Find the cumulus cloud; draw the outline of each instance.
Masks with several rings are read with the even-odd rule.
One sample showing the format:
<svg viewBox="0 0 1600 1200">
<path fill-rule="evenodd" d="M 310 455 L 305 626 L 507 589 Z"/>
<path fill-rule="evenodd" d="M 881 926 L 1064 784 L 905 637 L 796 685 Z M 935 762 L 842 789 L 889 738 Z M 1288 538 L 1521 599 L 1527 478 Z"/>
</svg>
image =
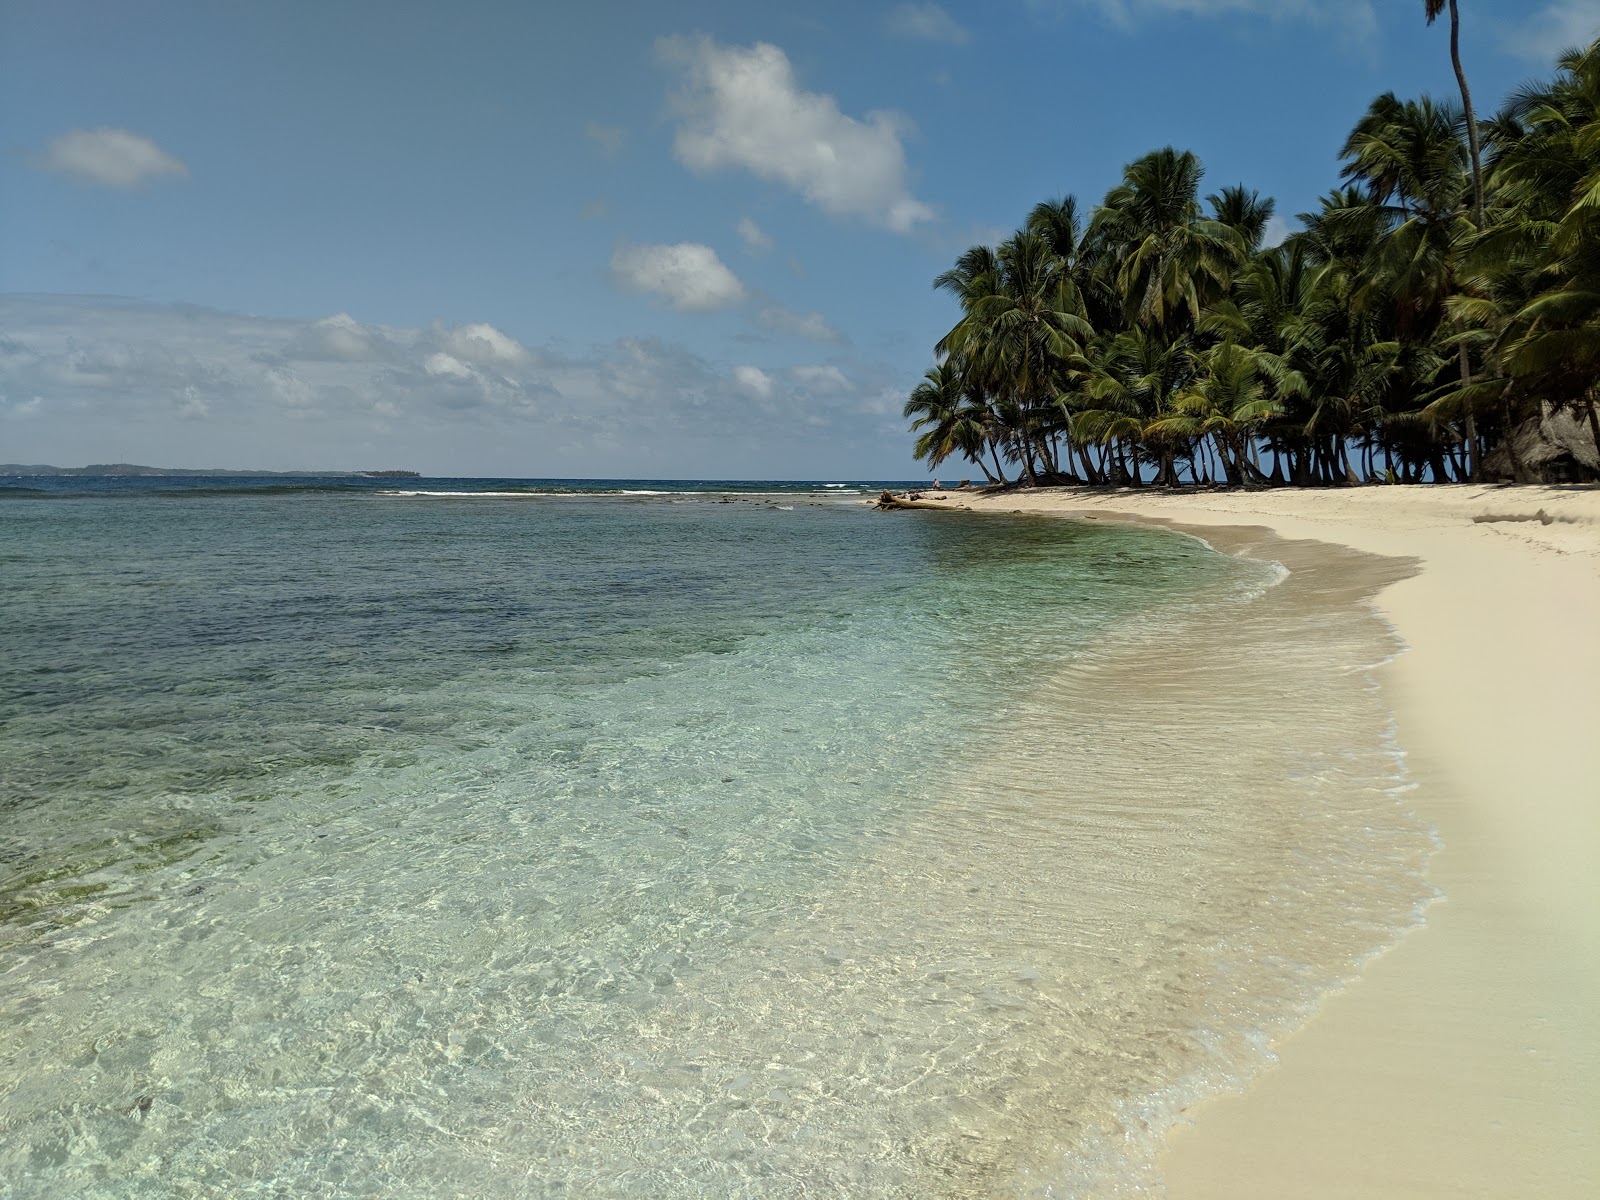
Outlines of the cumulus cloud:
<svg viewBox="0 0 1600 1200">
<path fill-rule="evenodd" d="M 796 313 L 758 291 L 752 294 L 710 246 L 698 243 L 622 244 L 614 252 L 609 263 L 615 283 L 625 290 L 653 295 L 678 312 L 709 313 L 746 305 L 748 315 L 759 326 L 775 333 L 838 345 L 848 340 L 819 312 Z"/>
<path fill-rule="evenodd" d="M 131 190 L 167 176 L 186 178 L 189 173 L 187 166 L 148 137 L 123 129 L 104 127 L 93 129 L 73 129 L 54 138 L 35 163 L 40 169 L 65 176 L 81 184 Z"/>
<path fill-rule="evenodd" d="M 744 286 L 711 247 L 698 243 L 636 244 L 619 246 L 612 255 L 610 265 L 616 283 L 628 290 L 653 294 L 677 311 L 699 313 L 716 311 L 734 306 L 745 298 Z"/>
<path fill-rule="evenodd" d="M 737 167 L 792 189 L 831 216 L 860 218 L 902 234 L 933 217 L 932 210 L 908 191 L 901 119 L 887 112 L 870 112 L 862 121 L 841 112 L 833 96 L 802 90 L 783 50 L 765 42 L 749 47 L 723 46 L 708 38 L 672 37 L 657 43 L 662 60 L 682 71 L 683 84 L 672 99 L 680 122 L 673 147 L 679 160 L 697 173 Z"/>
<path fill-rule="evenodd" d="M 296 332 L 284 348 L 284 356 L 305 361 L 364 361 L 382 353 L 389 342 L 378 327 L 363 325 L 347 314 L 340 313 L 313 322 Z"/>
<path fill-rule="evenodd" d="M 897 409 L 876 398 L 898 392 L 902 381 L 886 369 L 863 363 L 788 369 L 719 364 L 657 338 L 625 338 L 576 356 L 522 343 L 491 324 L 438 322 L 415 329 L 365 323 L 347 313 L 319 319 L 255 318 L 203 309 L 94 298 L 0 297 L 0 420 L 6 421 L 9 455 L 31 462 L 144 461 L 160 465 L 355 469 L 385 465 L 463 474 L 797 476 L 833 471 L 871 475 L 868 462 L 902 463 L 906 440 Z"/>
<path fill-rule="evenodd" d="M 747 216 L 741 218 L 736 227 L 737 234 L 748 248 L 755 251 L 763 251 L 770 250 L 775 244 L 774 239 L 764 231 L 751 218 Z"/>
<path fill-rule="evenodd" d="M 1565 50 L 1587 46 L 1600 36 L 1600 0 L 1552 0 L 1524 20 L 1506 30 L 1504 37 L 1505 46 L 1518 56 L 1548 66 Z"/>
<path fill-rule="evenodd" d="M 892 35 L 956 45 L 965 45 L 970 39 L 969 32 L 952 18 L 941 6 L 935 3 L 904 3 L 891 10 L 886 18 L 886 27 Z"/>
<path fill-rule="evenodd" d="M 769 399 L 773 394 L 777 383 L 768 373 L 757 367 L 746 365 L 735 366 L 733 373 L 735 380 L 740 387 L 752 395 L 762 399 Z"/>
<path fill-rule="evenodd" d="M 474 371 L 464 363 L 450 355 L 443 352 L 435 352 L 424 359 L 423 368 L 429 376 L 466 380 L 474 377 Z"/>
<path fill-rule="evenodd" d="M 479 323 L 451 326 L 436 322 L 429 331 L 432 338 L 457 358 L 484 365 L 508 364 L 514 365 L 530 362 L 532 353 L 518 341 L 489 324 Z"/>
</svg>

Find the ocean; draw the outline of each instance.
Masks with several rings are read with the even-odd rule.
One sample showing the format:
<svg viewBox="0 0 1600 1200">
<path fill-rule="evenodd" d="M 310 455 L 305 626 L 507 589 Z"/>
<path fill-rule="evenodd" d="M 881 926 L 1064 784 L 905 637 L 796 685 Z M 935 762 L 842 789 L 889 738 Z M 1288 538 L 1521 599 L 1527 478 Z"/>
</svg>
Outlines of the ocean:
<svg viewBox="0 0 1600 1200">
<path fill-rule="evenodd" d="M 1404 808 L 1405 772 L 1372 669 L 1398 647 L 1365 602 L 1385 569 L 1350 553 L 1225 553 L 1174 531 L 1032 517 L 869 510 L 874 482 L 47 478 L 0 480 L 0 1196 L 16 1197 L 1121 1196 L 1160 1190 L 1154 1152 L 1184 1108 L 1261 1070 L 1271 1037 L 1303 1020 L 1320 997 L 1419 918 L 1430 833 Z"/>
</svg>

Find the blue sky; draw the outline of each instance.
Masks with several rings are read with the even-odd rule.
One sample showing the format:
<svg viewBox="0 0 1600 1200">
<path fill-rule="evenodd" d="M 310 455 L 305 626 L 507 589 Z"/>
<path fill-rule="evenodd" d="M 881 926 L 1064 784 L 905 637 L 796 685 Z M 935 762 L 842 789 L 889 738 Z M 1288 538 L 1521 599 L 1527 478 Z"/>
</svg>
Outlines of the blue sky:
<svg viewBox="0 0 1600 1200">
<path fill-rule="evenodd" d="M 403 466 L 432 474 L 566 476 L 915 477 L 899 407 L 956 313 L 929 283 L 969 243 L 1002 238 L 1038 199 L 1070 191 L 1092 205 L 1132 157 L 1167 143 L 1196 151 L 1214 188 L 1240 181 L 1274 196 L 1288 221 L 1335 183 L 1341 138 L 1377 93 L 1456 95 L 1445 27 L 1424 25 L 1422 0 L 992 0 L 985 3 L 504 2 L 0 0 L 0 461 L 342 469 Z M 1600 0 L 1463 0 L 1463 52 L 1480 110 L 1492 110 L 1511 86 L 1548 71 L 1556 50 L 1600 33 Z"/>
</svg>

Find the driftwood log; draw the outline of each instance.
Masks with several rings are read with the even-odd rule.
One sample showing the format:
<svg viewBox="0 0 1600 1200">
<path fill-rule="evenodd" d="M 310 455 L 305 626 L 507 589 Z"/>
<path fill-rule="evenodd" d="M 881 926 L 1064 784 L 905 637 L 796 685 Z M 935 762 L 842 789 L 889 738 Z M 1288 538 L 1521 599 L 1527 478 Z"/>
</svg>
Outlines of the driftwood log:
<svg viewBox="0 0 1600 1200">
<path fill-rule="evenodd" d="M 883 490 L 875 506 L 879 510 L 924 509 L 946 511 L 951 510 L 954 506 L 947 504 L 921 500 L 914 492 L 903 498 L 896 496 L 888 490 Z"/>
</svg>

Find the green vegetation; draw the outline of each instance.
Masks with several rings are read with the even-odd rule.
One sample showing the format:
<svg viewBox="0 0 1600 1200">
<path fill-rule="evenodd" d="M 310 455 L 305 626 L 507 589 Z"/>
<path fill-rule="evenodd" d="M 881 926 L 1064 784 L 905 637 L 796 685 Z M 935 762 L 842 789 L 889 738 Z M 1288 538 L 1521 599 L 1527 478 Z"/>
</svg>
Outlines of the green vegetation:
<svg viewBox="0 0 1600 1200">
<path fill-rule="evenodd" d="M 1456 49 L 1457 5 L 1451 0 L 1452 55 L 1465 104 L 1381 95 L 1359 120 L 1342 149 L 1342 181 L 1279 247 L 1263 247 L 1274 202 L 1244 187 L 1225 188 L 1201 200 L 1202 165 L 1193 154 L 1165 147 L 1135 161 L 1085 222 L 1073 196 L 1038 204 L 1015 235 L 999 247 L 973 246 L 934 282 L 959 300 L 963 316 L 936 347 L 939 360 L 904 406 L 918 436 L 914 453 L 934 467 L 952 456 L 971 461 L 992 481 L 1029 483 L 1301 485 L 1505 479 L 1521 482 L 1600 477 L 1600 43 L 1564 55 L 1554 80 L 1518 90 L 1495 117 L 1477 124 Z M 1445 8 L 1444 0 L 1425 0 L 1429 22 Z"/>
</svg>

